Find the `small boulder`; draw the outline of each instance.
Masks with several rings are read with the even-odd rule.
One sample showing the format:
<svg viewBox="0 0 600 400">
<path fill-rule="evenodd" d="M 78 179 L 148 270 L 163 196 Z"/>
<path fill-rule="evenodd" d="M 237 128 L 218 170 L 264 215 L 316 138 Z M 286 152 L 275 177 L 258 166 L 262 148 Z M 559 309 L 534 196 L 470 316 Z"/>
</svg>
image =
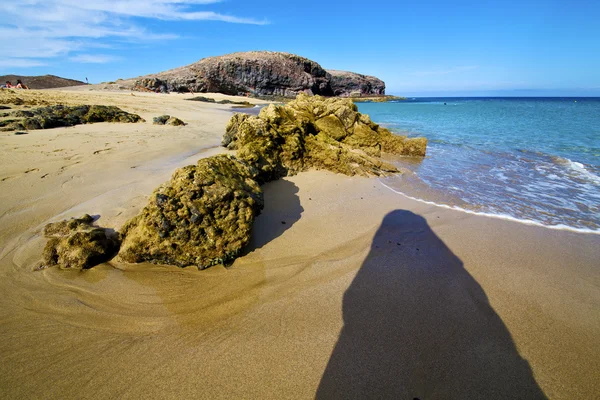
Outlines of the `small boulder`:
<svg viewBox="0 0 600 400">
<path fill-rule="evenodd" d="M 48 224 L 44 229 L 44 236 L 49 239 L 43 251 L 42 258 L 43 267 L 57 266 L 63 269 L 86 269 L 110 260 L 118 251 L 120 243 L 118 234 L 100 227 L 92 226 L 93 218 L 86 214 L 80 218 L 67 220 Z"/>
<path fill-rule="evenodd" d="M 166 124 L 174 126 L 184 126 L 185 124 L 182 120 L 176 117 L 170 117 L 166 122 Z"/>
<path fill-rule="evenodd" d="M 153 120 L 153 124 L 158 125 L 165 125 L 166 123 L 170 118 L 170 116 L 168 115 L 161 115 L 163 116 L 154 117 Z"/>
<path fill-rule="evenodd" d="M 175 126 L 182 126 L 186 124 L 183 121 L 178 118 L 167 115 L 161 115 L 163 116 L 154 117 L 153 120 L 153 124 L 158 125 L 166 125 L 164 124 Z"/>
</svg>

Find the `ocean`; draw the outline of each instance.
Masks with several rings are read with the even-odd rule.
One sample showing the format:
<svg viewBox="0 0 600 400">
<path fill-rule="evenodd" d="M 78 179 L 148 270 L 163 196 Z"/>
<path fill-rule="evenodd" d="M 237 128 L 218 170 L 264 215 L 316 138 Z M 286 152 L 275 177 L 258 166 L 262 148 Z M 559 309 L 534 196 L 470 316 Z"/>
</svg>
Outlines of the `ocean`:
<svg viewBox="0 0 600 400">
<path fill-rule="evenodd" d="M 411 98 L 405 101 L 382 103 L 359 103 L 359 111 L 370 115 L 372 120 L 399 134 L 411 137 L 424 136 L 428 138 L 427 156 L 422 160 L 393 158 L 393 162 L 405 171 L 403 175 L 380 180 L 387 187 L 410 197 L 470 212 L 506 218 L 553 228 L 600 233 L 600 98 Z"/>
</svg>

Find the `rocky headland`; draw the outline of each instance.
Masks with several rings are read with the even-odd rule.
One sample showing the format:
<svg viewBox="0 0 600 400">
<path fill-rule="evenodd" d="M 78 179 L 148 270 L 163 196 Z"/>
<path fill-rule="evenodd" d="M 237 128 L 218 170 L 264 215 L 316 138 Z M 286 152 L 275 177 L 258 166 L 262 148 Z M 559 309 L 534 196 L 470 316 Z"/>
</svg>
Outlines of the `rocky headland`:
<svg viewBox="0 0 600 400">
<path fill-rule="evenodd" d="M 207 92 L 216 92 L 231 95 L 245 95 L 257 97 L 267 97 L 294 98 L 299 92 L 314 95 L 347 97 L 354 96 L 385 95 L 385 83 L 378 78 L 344 71 L 326 70 L 316 62 L 300 56 L 288 53 L 264 51 L 251 51 L 206 58 L 190 65 L 159 73 L 119 82 L 121 86 L 144 91 Z"/>
<path fill-rule="evenodd" d="M 232 261 L 237 257 L 250 240 L 254 219 L 262 210 L 264 203 L 261 184 L 312 169 L 321 169 L 351 176 L 384 176 L 400 172 L 395 166 L 381 160 L 383 153 L 407 156 L 425 157 L 427 139 L 398 136 L 370 120 L 368 115 L 359 113 L 357 107 L 350 99 L 330 98 L 300 94 L 295 100 L 285 105 L 270 104 L 256 116 L 235 113 L 227 126 L 221 145 L 236 151 L 236 155 L 219 155 L 201 159 L 197 164 L 178 169 L 169 182 L 159 187 L 152 195 L 148 204 L 141 213 L 126 223 L 121 230 L 122 243 L 119 255 L 122 260 L 133 263 L 146 262 L 203 268 Z M 88 237 L 95 242 L 90 244 L 81 241 L 86 238 L 79 233 L 76 240 L 68 241 L 74 247 L 94 248 L 103 243 L 108 247 L 104 253 L 113 253 L 115 243 L 95 233 Z M 50 240 L 45 251 L 45 259 L 60 264 L 63 240 Z M 88 267 L 89 252 L 73 250 L 68 254 L 80 254 L 87 258 L 78 262 L 69 257 L 69 264 L 61 267 Z M 81 224 L 74 222 L 63 222 L 61 226 L 71 224 L 77 233 Z"/>
<path fill-rule="evenodd" d="M 369 76 L 347 71 L 327 70 L 331 77 L 330 83 L 334 96 L 347 97 L 357 97 L 370 96 L 385 95 L 385 83 L 381 80 L 373 76 Z"/>
</svg>

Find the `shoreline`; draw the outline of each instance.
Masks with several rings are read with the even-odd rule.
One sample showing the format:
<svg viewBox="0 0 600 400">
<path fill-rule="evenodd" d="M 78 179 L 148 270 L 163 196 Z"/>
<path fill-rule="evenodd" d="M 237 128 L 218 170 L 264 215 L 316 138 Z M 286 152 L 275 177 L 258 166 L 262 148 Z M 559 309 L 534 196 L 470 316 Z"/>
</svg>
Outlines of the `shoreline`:
<svg viewBox="0 0 600 400">
<path fill-rule="evenodd" d="M 157 127 L 150 124 L 99 124 L 32 132 L 29 137 L 1 136 L 2 176 L 14 176 L 0 183 L 1 195 L 0 314 L 0 352 L 6 360 L 0 368 L 0 392 L 11 398 L 116 397 L 311 398 L 333 392 L 327 377 L 338 377 L 350 394 L 359 394 L 365 383 L 373 396 L 390 376 L 376 368 L 363 370 L 355 355 L 371 353 L 371 346 L 386 350 L 378 360 L 412 385 L 397 389 L 412 397 L 447 398 L 449 393 L 470 394 L 469 382 L 488 383 L 499 390 L 497 397 L 543 392 L 548 398 L 590 398 L 598 391 L 597 372 L 600 368 L 600 301 L 600 236 L 535 226 L 448 209 L 395 194 L 375 178 L 351 177 L 313 170 L 264 185 L 266 207 L 255 223 L 251 242 L 244 255 L 227 268 L 218 265 L 203 271 L 150 264 L 128 265 L 114 260 L 85 271 L 33 270 L 31 266 L 39 258 L 43 242 L 38 232 L 46 222 L 87 213 L 101 215 L 101 225 L 117 229 L 140 209 L 156 186 L 168 180 L 175 168 L 196 162 L 198 157 L 226 151 L 212 146 L 220 138 L 230 114 L 224 107 L 173 100 L 159 95 L 153 100 L 120 104 L 126 109 L 143 108 L 146 117 L 168 112 L 190 123 L 185 127 Z M 494 349 L 508 370 L 494 370 Z M 107 94 L 105 99 L 118 105 L 128 97 Z M 396 368 L 398 359 L 418 373 Z M 191 155 L 189 148 L 209 147 Z M 353 332 L 363 332 L 369 337 L 353 336 Z M 111 148 L 94 156 L 93 150 Z"/>
<path fill-rule="evenodd" d="M 594 230 L 582 228 L 577 228 L 561 224 L 557 225 L 546 225 L 541 222 L 533 220 L 522 219 L 506 214 L 496 214 L 483 212 L 479 212 L 460 207 L 437 203 L 432 201 L 411 196 L 396 190 L 379 181 L 379 183 L 392 192 L 400 195 L 412 200 L 420 202 L 442 208 L 488 218 L 499 219 L 547 229 L 555 230 L 568 231 L 581 234 L 589 234 L 600 235 L 600 230 Z"/>
</svg>

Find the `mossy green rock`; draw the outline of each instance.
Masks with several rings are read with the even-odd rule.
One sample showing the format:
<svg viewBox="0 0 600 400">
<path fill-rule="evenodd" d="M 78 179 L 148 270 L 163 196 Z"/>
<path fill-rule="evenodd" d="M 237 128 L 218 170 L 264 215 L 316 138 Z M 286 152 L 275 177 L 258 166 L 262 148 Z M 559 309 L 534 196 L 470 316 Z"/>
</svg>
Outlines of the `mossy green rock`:
<svg viewBox="0 0 600 400">
<path fill-rule="evenodd" d="M 263 208 L 263 192 L 254 178 L 257 174 L 256 170 L 232 156 L 226 155 L 218 155 L 208 158 L 199 160 L 198 164 L 178 169 L 168 183 L 158 188 L 152 195 L 148 204 L 139 215 L 128 221 L 122 229 L 123 243 L 119 255 L 122 260 L 133 263 L 146 262 L 175 265 L 182 267 L 195 266 L 201 269 L 220 263 L 225 263 L 235 258 L 249 241 L 254 219 Z"/>
<path fill-rule="evenodd" d="M 161 115 L 163 116 L 158 116 L 153 118 L 153 124 L 158 125 L 165 125 L 168 120 L 169 120 L 170 116 L 168 115 Z"/>
<path fill-rule="evenodd" d="M 161 115 L 163 116 L 154 117 L 153 120 L 153 124 L 158 125 L 163 125 L 182 126 L 186 124 L 180 119 L 176 117 L 173 117 L 169 115 Z"/>
<path fill-rule="evenodd" d="M 86 214 L 82 218 L 66 220 L 46 225 L 44 229 L 44 236 L 49 239 L 42 254 L 42 267 L 48 267 L 57 266 L 64 269 L 86 269 L 110 260 L 118 251 L 120 243 L 118 234 L 100 227 L 92 226 L 93 218 Z"/>
<path fill-rule="evenodd" d="M 89 105 L 74 106 L 54 105 L 53 106 L 43 107 L 30 110 L 24 110 L 13 112 L 11 116 L 19 118 L 10 120 L 9 124 L 6 119 L 0 124 L 1 130 L 40 129 L 51 129 L 51 128 L 72 126 L 82 124 L 101 122 L 117 122 L 126 123 L 145 122 L 139 115 L 128 113 L 115 106 Z"/>
<path fill-rule="evenodd" d="M 166 122 L 167 125 L 176 126 L 184 126 L 185 124 L 182 120 L 176 117 L 170 117 Z"/>
<path fill-rule="evenodd" d="M 263 195 L 259 184 L 297 173 L 311 168 L 324 169 L 348 175 L 383 176 L 399 172 L 396 168 L 380 159 L 382 152 L 420 156 L 425 154 L 426 140 L 400 137 L 372 122 L 367 115 L 361 115 L 351 100 L 322 98 L 301 95 L 285 106 L 272 104 L 261 110 L 258 116 L 235 114 L 229 121 L 222 142 L 223 146 L 237 151 L 237 156 L 219 155 L 200 160 L 197 165 L 184 167 L 176 171 L 170 181 L 156 190 L 141 213 L 126 223 L 122 230 L 123 240 L 119 257 L 126 262 L 147 262 L 203 268 L 233 260 L 249 242 L 253 223 L 263 206 Z"/>
<path fill-rule="evenodd" d="M 300 94 L 295 100 L 285 105 L 272 104 L 261 110 L 258 116 L 234 115 L 227 126 L 222 144 L 230 149 L 238 149 L 238 158 L 258 169 L 259 173 L 258 179 L 262 183 L 312 168 L 324 169 L 348 175 L 376 176 L 387 175 L 399 172 L 396 168 L 380 159 L 382 152 L 401 155 L 423 157 L 426 152 L 427 139 L 421 138 L 411 139 L 393 134 L 388 130 L 371 121 L 368 115 L 358 113 L 357 107 L 350 99 L 330 98 Z"/>
</svg>

